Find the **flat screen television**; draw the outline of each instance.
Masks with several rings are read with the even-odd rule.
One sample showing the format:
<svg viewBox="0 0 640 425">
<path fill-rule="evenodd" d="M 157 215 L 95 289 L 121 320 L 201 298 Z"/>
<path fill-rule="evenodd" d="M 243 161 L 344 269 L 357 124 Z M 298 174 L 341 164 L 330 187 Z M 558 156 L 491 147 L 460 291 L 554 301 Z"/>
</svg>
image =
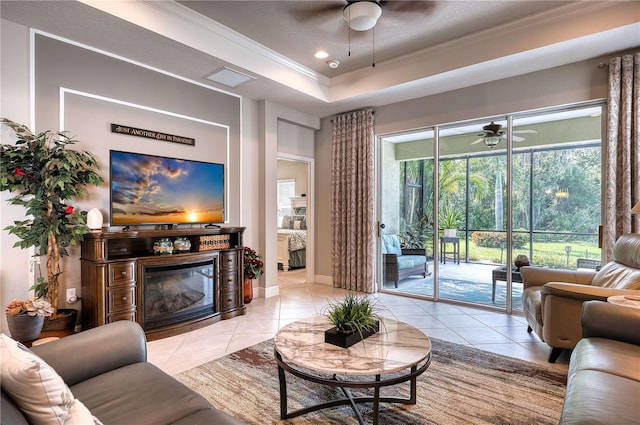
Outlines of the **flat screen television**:
<svg viewBox="0 0 640 425">
<path fill-rule="evenodd" d="M 189 223 L 223 223 L 225 219 L 225 180 L 224 164 L 164 157 L 154 155 L 110 150 L 110 222 L 114 226 L 176 224 Z"/>
</svg>

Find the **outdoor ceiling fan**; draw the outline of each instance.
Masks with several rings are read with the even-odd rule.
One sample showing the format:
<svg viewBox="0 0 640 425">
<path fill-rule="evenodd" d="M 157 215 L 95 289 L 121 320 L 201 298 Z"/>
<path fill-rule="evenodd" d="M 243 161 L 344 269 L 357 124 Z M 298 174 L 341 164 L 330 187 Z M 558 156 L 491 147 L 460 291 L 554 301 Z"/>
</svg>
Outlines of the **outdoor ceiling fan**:
<svg viewBox="0 0 640 425">
<path fill-rule="evenodd" d="M 483 132 L 478 134 L 481 137 L 471 143 L 473 145 L 482 142 L 489 148 L 494 148 L 499 143 L 502 138 L 506 138 L 505 131 L 502 130 L 502 125 L 496 123 L 492 121 L 491 123 L 483 127 Z M 514 130 L 512 138 L 514 142 L 520 142 L 525 140 L 525 137 L 516 136 L 515 133 L 524 134 L 536 134 L 538 130 L 532 129 L 522 129 L 520 130 Z"/>
</svg>

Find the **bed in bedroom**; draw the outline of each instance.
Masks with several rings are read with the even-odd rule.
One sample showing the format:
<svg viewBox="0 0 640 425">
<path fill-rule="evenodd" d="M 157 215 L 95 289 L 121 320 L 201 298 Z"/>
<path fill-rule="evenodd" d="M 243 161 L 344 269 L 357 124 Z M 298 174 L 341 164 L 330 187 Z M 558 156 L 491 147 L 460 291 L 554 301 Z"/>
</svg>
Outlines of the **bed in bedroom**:
<svg viewBox="0 0 640 425">
<path fill-rule="evenodd" d="M 299 216 L 284 216 L 281 227 L 277 231 L 278 236 L 277 257 L 277 261 L 284 271 L 288 271 L 291 268 L 302 268 L 306 267 L 306 216 L 297 215 Z"/>
</svg>

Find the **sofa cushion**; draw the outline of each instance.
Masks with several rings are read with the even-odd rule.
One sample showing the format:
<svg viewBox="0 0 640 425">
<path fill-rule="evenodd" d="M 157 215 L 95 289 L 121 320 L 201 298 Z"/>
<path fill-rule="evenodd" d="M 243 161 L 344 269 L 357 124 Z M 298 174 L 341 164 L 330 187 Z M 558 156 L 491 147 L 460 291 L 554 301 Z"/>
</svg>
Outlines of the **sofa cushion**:
<svg viewBox="0 0 640 425">
<path fill-rule="evenodd" d="M 66 425 L 94 423 L 94 419 L 88 409 L 77 400 L 60 376 L 47 363 L 24 346 L 3 333 L 0 337 L 0 356 L 2 360 L 1 375 L 2 389 L 7 392 L 32 424 L 55 424 Z"/>
<path fill-rule="evenodd" d="M 394 254 L 398 256 L 402 256 L 402 252 L 398 237 L 397 235 L 393 234 L 386 234 L 382 236 L 382 254 Z"/>
<path fill-rule="evenodd" d="M 571 358 L 569 372 L 569 376 L 577 372 L 584 370 L 592 370 L 604 372 L 635 380 L 640 382 L 640 346 L 610 339 L 591 337 L 580 340 L 572 353 Z"/>
<path fill-rule="evenodd" d="M 569 377 L 564 401 L 562 414 L 559 423 L 563 425 L 618 424 L 628 424 L 637 423 L 640 413 L 640 405 L 637 400 L 640 393 L 640 382 L 638 381 L 594 370 L 580 370 Z"/>
<path fill-rule="evenodd" d="M 71 389 L 79 400 L 83 402 L 90 410 L 98 418 L 106 425 L 114 424 L 121 425 L 151 424 L 158 425 L 174 423 L 201 410 L 210 409 L 211 405 L 207 400 L 150 363 L 137 363 L 110 371 L 74 385 Z"/>
</svg>

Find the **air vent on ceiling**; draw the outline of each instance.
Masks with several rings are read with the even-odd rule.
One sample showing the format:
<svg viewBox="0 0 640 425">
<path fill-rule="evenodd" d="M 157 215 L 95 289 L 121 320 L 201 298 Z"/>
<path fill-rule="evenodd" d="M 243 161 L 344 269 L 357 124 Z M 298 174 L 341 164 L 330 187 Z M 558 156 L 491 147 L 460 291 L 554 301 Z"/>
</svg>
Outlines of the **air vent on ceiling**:
<svg viewBox="0 0 640 425">
<path fill-rule="evenodd" d="M 232 88 L 235 88 L 246 83 L 251 81 L 255 79 L 254 77 L 248 75 L 232 69 L 225 67 L 221 67 L 205 78 L 211 81 L 225 85 Z"/>
</svg>

